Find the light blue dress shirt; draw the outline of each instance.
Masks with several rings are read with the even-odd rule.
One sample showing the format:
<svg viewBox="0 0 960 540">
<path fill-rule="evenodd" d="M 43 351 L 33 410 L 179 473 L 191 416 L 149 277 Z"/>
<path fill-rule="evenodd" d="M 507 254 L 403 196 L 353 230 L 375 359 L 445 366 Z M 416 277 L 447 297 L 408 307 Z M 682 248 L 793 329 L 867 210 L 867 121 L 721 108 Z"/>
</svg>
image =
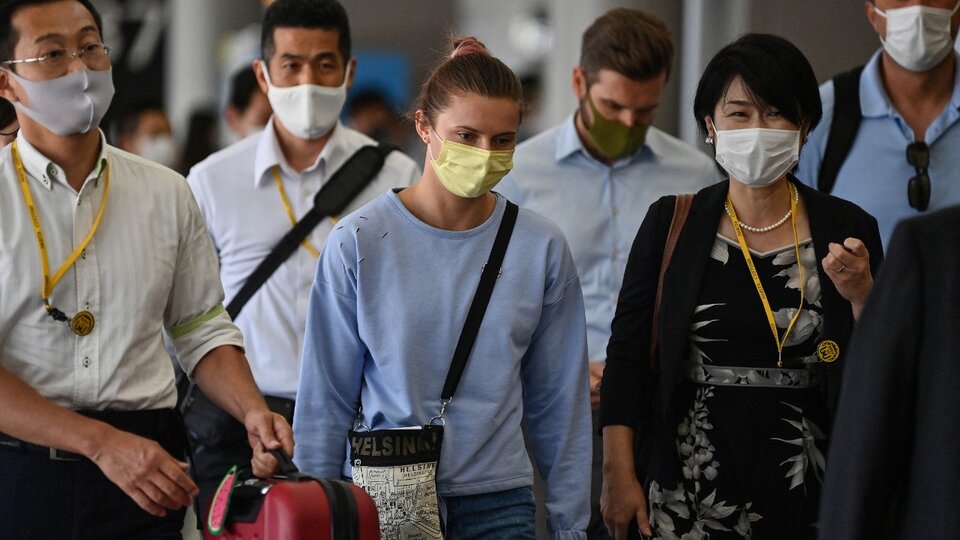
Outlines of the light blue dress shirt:
<svg viewBox="0 0 960 540">
<path fill-rule="evenodd" d="M 906 162 L 906 147 L 915 140 L 913 131 L 892 104 L 882 84 L 880 73 L 881 52 L 877 51 L 865 66 L 860 81 L 860 97 L 863 119 L 851 150 L 839 172 L 831 194 L 854 202 L 878 220 L 882 240 L 886 247 L 895 226 L 900 220 L 920 214 L 908 203 L 907 184 L 917 171 Z M 960 129 L 956 124 L 960 116 L 960 69 L 956 69 L 952 98 L 944 109 L 928 128 L 924 138 L 930 149 L 929 175 L 931 182 L 931 196 L 928 212 L 960 203 Z M 820 87 L 824 118 L 812 133 L 802 152 L 796 177 L 815 188 L 830 129 L 834 108 L 834 87 L 832 79 Z M 960 67 L 960 55 L 954 54 Z"/>
<path fill-rule="evenodd" d="M 604 361 L 612 321 L 629 253 L 638 229 L 650 205 L 664 195 L 695 192 L 721 179 L 713 161 L 704 153 L 653 127 L 649 128 L 644 146 L 632 155 L 622 158 L 610 166 L 592 157 L 579 139 L 572 114 L 565 122 L 538 135 L 519 145 L 515 153 L 513 169 L 495 189 L 520 206 L 533 210 L 557 223 L 567 239 L 580 276 L 586 312 L 589 359 L 593 361 Z"/>
</svg>

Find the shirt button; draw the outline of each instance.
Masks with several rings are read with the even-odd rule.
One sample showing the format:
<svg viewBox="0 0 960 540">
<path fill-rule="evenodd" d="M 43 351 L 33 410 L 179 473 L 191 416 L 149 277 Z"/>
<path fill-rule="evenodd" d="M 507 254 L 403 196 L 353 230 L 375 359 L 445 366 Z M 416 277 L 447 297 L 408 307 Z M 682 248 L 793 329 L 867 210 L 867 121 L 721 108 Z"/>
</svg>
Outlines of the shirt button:
<svg viewBox="0 0 960 540">
<path fill-rule="evenodd" d="M 85 250 L 81 252 L 81 257 L 82 259 L 86 259 L 86 252 Z"/>
<path fill-rule="evenodd" d="M 620 257 L 620 251 L 615 249 L 612 254 L 612 259 L 614 260 L 618 260 Z"/>
<path fill-rule="evenodd" d="M 52 177 L 56 177 L 57 174 L 56 167 L 51 163 L 47 165 L 46 171 L 48 176 Z"/>
<path fill-rule="evenodd" d="M 91 362 L 91 361 L 88 356 L 83 359 L 82 365 L 83 363 L 83 367 L 87 368 L 90 366 Z"/>
<path fill-rule="evenodd" d="M 612 214 L 614 217 L 618 215 L 618 209 L 617 207 L 613 207 L 612 210 Z"/>
</svg>

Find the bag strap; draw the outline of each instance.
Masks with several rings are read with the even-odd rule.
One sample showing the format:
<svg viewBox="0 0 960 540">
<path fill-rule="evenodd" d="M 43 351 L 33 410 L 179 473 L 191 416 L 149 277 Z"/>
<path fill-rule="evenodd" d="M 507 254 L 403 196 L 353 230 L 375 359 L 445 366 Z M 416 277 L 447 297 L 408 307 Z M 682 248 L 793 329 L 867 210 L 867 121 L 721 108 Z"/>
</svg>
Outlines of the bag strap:
<svg viewBox="0 0 960 540">
<path fill-rule="evenodd" d="M 658 368 L 658 321 L 664 278 L 679 237 L 690 211 L 694 198 L 694 194 L 681 194 L 676 196 L 674 212 L 664 247 L 663 255 L 659 274 L 652 321 L 650 355 L 650 365 L 655 372 Z"/>
<path fill-rule="evenodd" d="M 336 171 L 315 196 L 313 206 L 274 247 L 249 276 L 240 290 L 232 299 L 226 309 L 232 319 L 236 319 L 243 307 L 272 274 L 298 249 L 302 242 L 325 217 L 339 215 L 373 179 L 382 168 L 387 156 L 394 148 L 384 145 L 369 145 L 360 148 Z"/>
<path fill-rule="evenodd" d="M 861 74 L 865 66 L 860 66 L 836 76 L 833 80 L 835 95 L 835 100 L 832 121 L 826 147 L 819 171 L 817 187 L 821 192 L 830 193 L 834 186 L 840 169 L 851 149 L 863 117 L 861 108 L 859 92 Z"/>
<path fill-rule="evenodd" d="M 441 411 L 439 417 L 442 418 L 446 405 L 452 398 L 461 378 L 485 313 L 495 284 L 501 270 L 502 262 L 514 228 L 518 213 L 518 206 L 507 200 L 506 208 L 487 262 L 483 268 L 479 284 L 463 326 L 441 394 Z"/>
</svg>

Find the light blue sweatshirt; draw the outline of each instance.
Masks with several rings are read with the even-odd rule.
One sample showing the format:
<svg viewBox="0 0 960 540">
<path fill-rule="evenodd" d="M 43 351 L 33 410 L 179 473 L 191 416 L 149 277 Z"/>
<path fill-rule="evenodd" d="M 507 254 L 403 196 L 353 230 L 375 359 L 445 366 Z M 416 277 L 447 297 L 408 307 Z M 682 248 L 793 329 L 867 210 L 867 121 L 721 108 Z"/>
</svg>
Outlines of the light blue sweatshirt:
<svg viewBox="0 0 960 540">
<path fill-rule="evenodd" d="M 423 425 L 439 412 L 441 390 L 465 319 L 505 209 L 505 198 L 498 196 L 495 211 L 486 222 L 469 231 L 447 231 L 428 226 L 409 213 L 392 190 L 343 219 L 327 239 L 319 263 L 309 309 L 294 424 L 297 463 L 305 472 L 322 477 L 351 476 L 345 441 L 362 400 L 364 423 L 374 429 Z M 584 308 L 577 272 L 563 235 L 552 222 L 521 208 L 502 268 L 465 371 L 448 410 L 438 478 L 440 496 L 484 494 L 532 485 L 532 472 L 521 432 L 521 419 L 527 420 L 534 456 L 547 484 L 548 524 L 555 538 L 584 538 L 589 516 L 591 441 Z"/>
</svg>

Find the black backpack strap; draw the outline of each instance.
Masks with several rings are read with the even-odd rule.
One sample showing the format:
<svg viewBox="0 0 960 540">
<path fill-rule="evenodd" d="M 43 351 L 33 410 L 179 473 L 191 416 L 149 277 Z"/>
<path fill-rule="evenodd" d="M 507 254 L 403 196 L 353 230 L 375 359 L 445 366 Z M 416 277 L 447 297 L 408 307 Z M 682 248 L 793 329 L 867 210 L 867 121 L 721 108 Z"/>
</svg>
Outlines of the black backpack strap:
<svg viewBox="0 0 960 540">
<path fill-rule="evenodd" d="M 314 197 L 314 205 L 274 247 L 249 276 L 240 290 L 232 299 L 226 309 L 232 319 L 236 319 L 243 307 L 272 274 L 296 251 L 306 237 L 325 217 L 339 215 L 346 207 L 373 179 L 381 169 L 387 156 L 394 148 L 384 145 L 362 147 L 340 167 Z"/>
<path fill-rule="evenodd" d="M 502 263 L 518 214 L 518 208 L 514 203 L 507 201 L 505 210 L 487 262 L 483 268 L 478 287 L 470 307 L 455 350 L 450 368 L 447 375 L 441 395 L 442 402 L 447 402 L 452 398 L 461 378 L 476 338 L 496 282 L 501 270 Z"/>
<path fill-rule="evenodd" d="M 832 120 L 826 148 L 820 167 L 817 186 L 819 190 L 825 193 L 830 193 L 836 181 L 838 173 L 851 149 L 863 117 L 861 108 L 859 95 L 860 77 L 864 66 L 860 66 L 833 78 L 835 98 Z"/>
</svg>

